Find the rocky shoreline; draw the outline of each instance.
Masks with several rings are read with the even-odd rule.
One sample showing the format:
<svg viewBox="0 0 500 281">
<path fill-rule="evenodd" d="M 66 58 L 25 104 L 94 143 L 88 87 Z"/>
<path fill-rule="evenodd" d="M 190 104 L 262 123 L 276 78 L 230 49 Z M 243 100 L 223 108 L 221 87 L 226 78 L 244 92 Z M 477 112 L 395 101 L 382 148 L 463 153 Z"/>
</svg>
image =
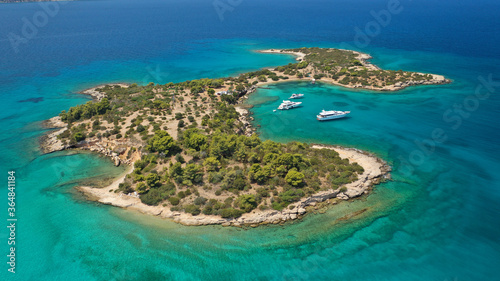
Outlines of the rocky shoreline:
<svg viewBox="0 0 500 281">
<path fill-rule="evenodd" d="M 76 188 L 81 192 L 90 200 L 96 201 L 101 203 L 138 211 L 142 213 L 162 217 L 184 225 L 195 226 L 205 225 L 244 226 L 256 227 L 260 225 L 273 224 L 278 224 L 302 218 L 306 214 L 315 209 L 318 204 L 323 202 L 328 203 L 334 203 L 338 200 L 347 200 L 361 196 L 368 193 L 374 185 L 386 180 L 390 179 L 390 173 L 391 169 L 384 161 L 377 157 L 357 149 L 327 146 L 321 145 L 314 145 L 313 147 L 319 149 L 323 148 L 332 149 L 338 152 L 342 158 L 346 158 L 353 162 L 356 162 L 364 168 L 364 172 L 359 177 L 357 181 L 343 186 L 337 189 L 319 192 L 307 198 L 305 198 L 293 204 L 294 208 L 281 211 L 273 210 L 253 210 L 252 212 L 244 214 L 241 217 L 232 219 L 226 219 L 216 216 L 202 214 L 195 216 L 187 213 L 172 211 L 167 207 L 159 206 L 150 206 L 143 203 L 136 195 L 132 194 L 128 195 L 114 192 L 118 186 L 132 170 L 131 168 L 123 175 L 108 186 L 101 188 L 95 188 L 87 186 L 81 186 Z"/>
<path fill-rule="evenodd" d="M 40 147 L 41 151 L 45 154 L 67 149 L 68 147 L 64 145 L 62 141 L 57 136 L 63 133 L 67 130 L 67 124 L 61 121 L 61 118 L 58 116 L 56 116 L 42 122 L 42 127 L 46 129 L 53 129 L 52 131 L 47 133 L 39 138 Z"/>
<path fill-rule="evenodd" d="M 49 129 L 57 129 L 40 137 L 39 141 L 41 150 L 43 154 L 70 149 L 76 149 L 87 150 L 98 153 L 110 158 L 116 167 L 122 164 L 133 165 L 133 159 L 138 157 L 127 157 L 131 144 L 126 141 L 103 142 L 96 138 L 83 141 L 75 145 L 64 145 L 62 141 L 57 137 L 68 129 L 67 124 L 61 121 L 59 115 L 43 122 L 42 126 Z"/>
<path fill-rule="evenodd" d="M 41 152 L 45 154 L 70 149 L 76 149 L 87 150 L 98 153 L 111 159 L 116 167 L 122 164 L 132 165 L 135 160 L 139 157 L 136 153 L 128 153 L 131 148 L 134 144 L 126 140 L 103 141 L 97 138 L 93 138 L 80 142 L 75 145 L 64 145 L 58 136 L 68 130 L 68 126 L 67 123 L 63 122 L 59 116 L 56 116 L 42 122 L 42 127 L 46 129 L 53 129 L 53 131 L 47 133 L 39 138 L 40 148 Z M 105 94 L 96 90 L 105 86 L 115 86 L 128 87 L 128 84 L 120 83 L 114 83 L 112 84 L 104 84 L 81 91 L 80 93 L 86 95 L 90 95 L 94 100 L 99 101 L 106 96 Z"/>
</svg>

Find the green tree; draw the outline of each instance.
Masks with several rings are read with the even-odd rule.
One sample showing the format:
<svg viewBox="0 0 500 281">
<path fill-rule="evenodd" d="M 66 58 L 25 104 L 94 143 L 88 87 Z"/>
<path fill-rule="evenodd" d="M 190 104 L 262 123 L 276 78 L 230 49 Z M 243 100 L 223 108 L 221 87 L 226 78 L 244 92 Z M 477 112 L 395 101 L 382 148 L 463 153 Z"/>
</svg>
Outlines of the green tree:
<svg viewBox="0 0 500 281">
<path fill-rule="evenodd" d="M 196 184 L 202 183 L 203 179 L 203 174 L 199 165 L 193 164 L 188 164 L 184 169 L 184 180 Z"/>
<path fill-rule="evenodd" d="M 243 92 L 245 89 L 245 87 L 243 85 L 239 84 L 238 84 L 235 89 L 235 90 L 239 92 Z"/>
<path fill-rule="evenodd" d="M 155 132 L 155 135 L 148 140 L 148 146 L 145 148 L 152 152 L 156 152 L 163 153 L 167 155 L 171 155 L 179 150 L 179 147 L 175 141 L 171 136 L 169 136 L 167 132 L 162 130 L 160 130 Z"/>
<path fill-rule="evenodd" d="M 244 213 L 242 210 L 238 210 L 231 208 L 224 208 L 226 209 L 222 209 L 220 212 L 221 217 L 226 218 L 235 218 L 239 217 Z"/>
<path fill-rule="evenodd" d="M 236 201 L 236 202 L 240 209 L 244 210 L 245 212 L 249 212 L 256 208 L 257 206 L 257 204 L 255 196 L 251 194 L 245 194 L 240 196 L 239 196 Z"/>
<path fill-rule="evenodd" d="M 176 162 L 171 168 L 170 166 L 170 174 L 171 178 L 178 182 L 182 181 L 183 174 L 183 170 L 182 165 L 180 162 Z"/>
<path fill-rule="evenodd" d="M 180 198 L 176 197 L 172 197 L 168 198 L 168 200 L 173 206 L 177 206 L 180 202 Z"/>
<path fill-rule="evenodd" d="M 198 206 L 190 204 L 191 205 L 187 205 L 184 207 L 184 211 L 193 215 L 194 216 L 198 215 L 202 212 L 201 211 Z"/>
<path fill-rule="evenodd" d="M 223 81 L 219 79 L 215 79 L 211 81 L 210 86 L 210 87 L 214 88 L 218 88 L 222 86 L 223 82 Z"/>
<path fill-rule="evenodd" d="M 141 132 L 145 131 L 145 127 L 141 124 L 137 125 L 136 131 L 140 133 Z"/>
<path fill-rule="evenodd" d="M 305 177 L 303 173 L 299 172 L 295 169 L 290 169 L 292 170 L 289 170 L 285 178 L 285 181 L 289 184 L 295 187 L 302 185 Z"/>
<path fill-rule="evenodd" d="M 143 202 L 143 203 L 151 206 L 155 206 L 159 204 L 163 199 L 161 195 L 161 192 L 157 189 L 152 189 L 147 192 L 148 193 L 142 194 L 140 196 L 141 202 Z"/>
<path fill-rule="evenodd" d="M 289 205 L 287 204 L 295 202 L 297 201 L 304 196 L 304 191 L 300 189 L 290 189 L 282 193 L 280 193 L 279 197 L 283 202 L 287 202 L 286 203 L 285 205 Z"/>
<path fill-rule="evenodd" d="M 194 200 L 194 204 L 198 206 L 203 205 L 207 202 L 207 199 L 203 197 L 198 197 Z"/>
<path fill-rule="evenodd" d="M 98 114 L 104 114 L 109 110 L 111 109 L 110 103 L 108 99 L 107 98 L 103 98 L 98 104 L 97 102 L 97 110 L 96 110 Z"/>
<path fill-rule="evenodd" d="M 221 165 L 219 160 L 216 159 L 218 158 L 212 157 L 207 157 L 203 163 L 204 167 L 205 165 L 206 170 L 210 172 L 211 171 L 217 171 Z"/>
<path fill-rule="evenodd" d="M 145 183 L 143 182 L 139 182 L 136 187 L 136 191 L 141 194 L 145 193 L 147 191 L 147 187 Z"/>
<path fill-rule="evenodd" d="M 202 213 L 203 211 L 203 214 L 207 215 L 211 215 L 213 212 L 213 206 L 208 205 L 204 207 Z"/>
<path fill-rule="evenodd" d="M 185 126 L 185 121 L 183 120 L 179 120 L 178 124 L 178 128 L 181 128 Z"/>
<path fill-rule="evenodd" d="M 73 137 L 76 142 L 79 142 L 85 139 L 86 138 L 85 134 L 81 132 L 76 132 L 78 133 L 75 133 Z"/>
<path fill-rule="evenodd" d="M 186 145 L 190 148 L 192 148 L 198 151 L 199 151 L 202 146 L 207 143 L 207 137 L 208 136 L 197 133 L 192 133 L 187 137 L 186 141 Z"/>
<path fill-rule="evenodd" d="M 277 167 L 275 171 L 277 175 L 278 175 L 282 177 L 286 176 L 286 175 L 288 171 L 287 167 L 283 165 L 281 165 Z"/>
<path fill-rule="evenodd" d="M 154 173 L 151 173 L 146 176 L 146 182 L 148 186 L 154 188 L 154 187 L 158 187 L 160 184 L 160 176 L 158 174 Z"/>
<path fill-rule="evenodd" d="M 203 92 L 203 88 L 200 86 L 193 86 L 190 90 L 192 94 L 195 94 Z"/>
<path fill-rule="evenodd" d="M 304 61 L 301 62 L 297 64 L 297 69 L 302 69 L 308 66 L 308 62 Z"/>
</svg>

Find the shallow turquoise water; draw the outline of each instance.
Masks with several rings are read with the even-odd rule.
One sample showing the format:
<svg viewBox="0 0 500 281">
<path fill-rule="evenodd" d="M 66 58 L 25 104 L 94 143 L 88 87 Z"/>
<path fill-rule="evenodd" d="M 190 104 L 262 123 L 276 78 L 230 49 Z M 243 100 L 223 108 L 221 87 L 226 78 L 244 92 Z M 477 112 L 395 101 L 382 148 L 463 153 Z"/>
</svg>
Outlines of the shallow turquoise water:
<svg viewBox="0 0 500 281">
<path fill-rule="evenodd" d="M 35 151 L 16 149 L 8 153 L 27 153 L 22 160 L 33 156 L 34 160 L 17 169 L 19 178 L 19 254 L 20 279 L 37 279 L 41 271 L 47 279 L 78 280 L 144 280 L 165 279 L 188 280 L 200 279 L 235 280 L 335 280 L 347 277 L 355 280 L 421 280 L 478 280 L 497 266 L 498 245 L 494 239 L 498 220 L 495 202 L 498 198 L 498 182 L 495 140 L 486 135 L 477 135 L 477 126 L 486 134 L 489 126 L 495 127 L 494 123 L 482 123 L 496 117 L 498 111 L 478 110 L 455 132 L 446 122 L 440 121 L 442 112 L 469 93 L 463 89 L 473 89 L 474 82 L 457 73 L 455 77 L 458 81 L 450 85 L 421 87 L 390 94 L 350 90 L 322 84 L 313 86 L 307 83 L 286 83 L 271 85 L 269 90 L 260 90 L 248 100 L 255 105 L 255 116 L 262 137 L 282 141 L 293 139 L 358 147 L 376 153 L 395 166 L 394 181 L 380 185 L 368 197 L 330 209 L 326 214 L 308 216 L 303 222 L 283 227 L 273 226 L 247 230 L 217 227 L 184 227 L 171 222 L 81 200 L 70 188 L 88 176 L 117 175 L 123 170 L 115 170 L 109 161 L 89 154 L 68 156 L 59 154 L 40 156 Z M 446 129 L 451 139 L 440 146 L 410 175 L 399 169 L 398 156 L 406 157 L 417 147 L 413 141 L 428 138 L 435 127 Z M 306 94 L 303 108 L 282 112 L 272 112 L 278 102 L 294 92 Z M 352 110 L 351 118 L 330 122 L 319 122 L 314 119 L 315 113 L 324 108 Z M 36 126 L 28 125 L 24 129 L 28 135 L 36 134 Z M 486 109 L 498 101 L 493 99 L 481 104 Z M 446 74 L 450 65 L 443 65 L 441 71 L 431 71 Z"/>
<path fill-rule="evenodd" d="M 91 154 L 75 155 L 60 153 L 40 156 L 37 139 L 44 131 L 39 122 L 88 99 L 75 92 L 97 84 L 111 82 L 163 83 L 203 77 L 219 77 L 294 61 L 290 57 L 253 53 L 255 49 L 311 46 L 346 47 L 339 42 L 353 40 L 353 26 L 362 26 L 371 20 L 370 11 L 386 7 L 386 1 L 339 1 L 334 4 L 320 0 L 306 6 L 284 1 L 245 1 L 220 22 L 211 1 L 114 1 L 80 1 L 69 3 L 28 43 L 21 46 L 19 53 L 14 53 L 6 37 L 9 32 L 20 32 L 22 17 L 30 18 L 39 8 L 38 4 L 1 5 L 0 14 L 5 23 L 0 28 L 0 156 L 0 171 L 16 170 L 18 178 L 18 273 L 13 276 L 0 267 L 0 280 L 396 280 L 499 280 L 500 254 L 499 235 L 499 129 L 500 105 L 498 89 L 455 129 L 443 119 L 443 114 L 473 94 L 480 76 L 498 78 L 498 34 L 492 26 L 498 26 L 498 5 L 488 0 L 468 4 L 466 14 L 461 2 L 445 1 L 430 10 L 427 2 L 405 2 L 405 14 L 397 17 L 365 50 L 374 56 L 373 62 L 385 68 L 410 70 L 443 74 L 454 80 L 451 85 L 418 87 L 391 94 L 351 90 L 320 84 L 286 83 L 272 86 L 271 90 L 260 90 L 250 98 L 262 138 L 283 141 L 294 139 L 356 147 L 376 153 L 394 166 L 394 181 L 379 185 L 369 197 L 336 206 L 324 214 L 311 215 L 298 224 L 247 229 L 208 227 L 184 227 L 168 221 L 86 201 L 71 188 L 86 179 L 116 176 L 123 172 L 106 159 Z M 422 149 L 415 143 L 430 138 L 434 128 L 442 128 L 449 138 L 410 170 L 408 165 L 399 161 Z M 352 110 L 351 118 L 323 124 L 313 118 L 322 108 Z M 273 109 L 293 92 L 305 92 L 304 107 L 292 111 L 272 113 Z M 7 231 L 0 231 L 0 252 L 7 254 Z M 471 30 L 457 22 L 475 22 L 478 26 Z M 44 98 L 35 103 L 30 98 Z"/>
<path fill-rule="evenodd" d="M 342 242 L 338 249 L 355 249 L 348 261 L 366 258 L 383 261 L 371 263 L 367 268 L 361 264 L 361 273 L 354 270 L 348 274 L 362 279 L 369 270 L 377 272 L 383 268 L 394 273 L 393 279 L 385 277 L 380 280 L 423 279 L 439 280 L 438 273 L 433 266 L 438 263 L 442 272 L 441 279 L 473 280 L 480 279 L 480 274 L 474 275 L 474 270 L 487 271 L 498 264 L 498 245 L 481 237 L 476 240 L 471 238 L 468 234 L 496 232 L 498 228 L 497 207 L 485 204 L 485 200 L 493 204 L 499 198 L 498 157 L 496 134 L 498 112 L 498 96 L 492 96 L 487 100 L 477 100 L 478 107 L 459 125 L 442 117 L 448 109 L 468 99 L 479 82 L 465 72 L 456 71 L 453 56 L 425 54 L 417 54 L 420 60 L 437 62 L 428 72 L 444 74 L 455 80 L 452 84 L 439 86 L 426 86 L 410 88 L 396 93 L 379 93 L 361 90 L 350 90 L 321 83 L 315 85 L 305 82 L 291 82 L 272 85 L 267 89 L 261 89 L 248 99 L 248 103 L 253 105 L 255 123 L 260 127 L 258 131 L 263 138 L 287 142 L 293 140 L 330 144 L 339 144 L 368 150 L 388 160 L 394 167 L 393 175 L 394 181 L 378 186 L 363 204 L 374 205 L 380 208 L 375 219 L 370 226 L 357 231 L 354 236 Z M 320 123 L 314 118 L 321 109 L 351 110 L 350 118 Z M 285 111 L 274 111 L 281 101 L 288 98 L 292 93 L 303 93 L 302 106 L 296 109 Z M 429 144 L 435 129 L 442 129 L 447 136 L 446 142 Z M 416 69 L 405 65 L 411 64 L 411 58 L 399 61 L 392 58 L 391 69 Z M 459 264 L 463 273 L 451 276 L 443 274 Z M 394 198 L 393 206 L 382 208 L 390 199 Z M 482 255 L 471 255 L 481 248 Z M 476 60 L 478 70 L 484 62 Z M 412 58 L 407 52 L 403 57 Z M 406 272 L 397 274 L 398 269 Z M 386 267 L 389 258 L 391 265 Z"/>
</svg>

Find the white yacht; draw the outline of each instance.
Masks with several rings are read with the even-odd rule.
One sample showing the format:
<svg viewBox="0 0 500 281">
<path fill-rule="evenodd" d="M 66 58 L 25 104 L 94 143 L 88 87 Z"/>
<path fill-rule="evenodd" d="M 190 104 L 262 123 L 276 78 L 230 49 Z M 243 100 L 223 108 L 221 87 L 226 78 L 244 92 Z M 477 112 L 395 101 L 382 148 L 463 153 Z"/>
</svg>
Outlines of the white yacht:
<svg viewBox="0 0 500 281">
<path fill-rule="evenodd" d="M 317 116 L 317 120 L 322 121 L 337 119 L 345 117 L 351 112 L 349 111 L 337 111 L 333 110 L 329 111 L 322 110 Z"/>
<path fill-rule="evenodd" d="M 284 100 L 280 105 L 278 108 L 278 109 L 282 110 L 286 110 L 298 107 L 299 106 L 303 103 L 301 102 L 293 102 L 288 100 Z"/>
<path fill-rule="evenodd" d="M 304 97 L 304 94 L 298 93 L 300 94 L 294 94 L 296 93 L 292 94 L 290 98 L 288 99 L 299 99 Z"/>
</svg>

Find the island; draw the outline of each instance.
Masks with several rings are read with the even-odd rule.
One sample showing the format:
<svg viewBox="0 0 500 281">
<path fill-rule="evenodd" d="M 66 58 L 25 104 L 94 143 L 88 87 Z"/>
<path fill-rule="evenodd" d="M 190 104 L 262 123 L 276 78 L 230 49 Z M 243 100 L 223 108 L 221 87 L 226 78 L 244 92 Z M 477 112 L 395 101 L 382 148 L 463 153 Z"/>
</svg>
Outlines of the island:
<svg viewBox="0 0 500 281">
<path fill-rule="evenodd" d="M 296 63 L 241 74 L 236 77 L 201 79 L 161 85 L 152 83 L 142 86 L 135 84 L 111 84 L 99 86 L 82 92 L 93 97 L 92 101 L 76 106 L 45 122 L 47 128 L 56 128 L 41 138 L 41 149 L 45 153 L 68 149 L 90 150 L 110 157 L 116 165 L 128 165 L 126 173 L 106 187 L 81 186 L 77 188 L 91 200 L 120 207 L 133 209 L 188 225 L 258 226 L 264 224 L 277 224 L 300 218 L 310 211 L 369 193 L 373 186 L 390 178 L 390 167 L 382 160 L 371 154 L 355 149 L 294 142 L 283 144 L 268 140 L 261 141 L 251 123 L 252 117 L 242 104 L 242 98 L 252 93 L 261 85 L 283 81 L 322 81 L 351 88 L 362 88 L 377 91 L 395 91 L 413 85 L 443 84 L 451 82 L 441 75 L 380 69 L 369 62 L 370 55 L 348 50 L 317 48 L 302 48 L 283 50 L 266 50 L 260 52 L 296 55 Z"/>
</svg>

